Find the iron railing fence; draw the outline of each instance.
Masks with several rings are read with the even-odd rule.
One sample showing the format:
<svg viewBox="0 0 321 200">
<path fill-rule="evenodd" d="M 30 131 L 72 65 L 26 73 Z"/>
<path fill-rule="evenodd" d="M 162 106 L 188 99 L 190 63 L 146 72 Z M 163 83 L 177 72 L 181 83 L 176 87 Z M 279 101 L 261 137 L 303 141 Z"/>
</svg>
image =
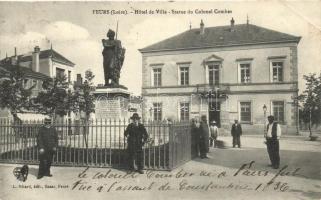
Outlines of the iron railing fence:
<svg viewBox="0 0 321 200">
<path fill-rule="evenodd" d="M 53 124 L 57 131 L 59 140 L 56 154 L 54 157 L 54 165 L 74 166 L 111 167 L 122 168 L 126 167 L 127 161 L 127 153 L 126 155 L 127 142 L 124 136 L 124 132 L 129 122 L 128 120 L 102 119 L 100 120 L 92 120 L 84 121 L 74 120 L 58 121 Z M 166 121 L 148 121 L 143 123 L 149 135 L 149 141 L 145 144 L 143 149 L 144 157 L 144 164 L 146 169 L 170 170 L 179 166 L 191 159 L 191 141 L 190 124 L 187 122 L 173 122 L 169 123 Z M 37 136 L 39 128 L 44 123 L 41 121 L 23 121 L 19 124 L 9 120 L 0 120 L 0 162 L 7 163 L 17 163 L 38 164 L 38 159 Z"/>
</svg>

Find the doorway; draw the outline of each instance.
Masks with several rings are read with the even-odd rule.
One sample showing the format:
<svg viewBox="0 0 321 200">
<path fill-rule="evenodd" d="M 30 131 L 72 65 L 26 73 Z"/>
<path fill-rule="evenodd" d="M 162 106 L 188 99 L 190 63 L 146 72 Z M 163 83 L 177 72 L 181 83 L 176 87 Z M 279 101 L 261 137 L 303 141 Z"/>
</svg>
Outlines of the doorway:
<svg viewBox="0 0 321 200">
<path fill-rule="evenodd" d="M 221 107 L 220 102 L 212 101 L 214 102 L 209 102 L 209 110 L 208 108 L 209 112 L 209 122 L 216 121 L 218 127 L 221 127 L 221 123 L 220 116 Z"/>
</svg>

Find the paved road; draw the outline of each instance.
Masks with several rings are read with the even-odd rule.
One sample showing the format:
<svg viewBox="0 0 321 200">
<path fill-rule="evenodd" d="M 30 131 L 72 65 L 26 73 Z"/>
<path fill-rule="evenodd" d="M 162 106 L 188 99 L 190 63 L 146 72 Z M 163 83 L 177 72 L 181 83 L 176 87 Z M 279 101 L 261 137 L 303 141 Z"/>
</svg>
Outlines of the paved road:
<svg viewBox="0 0 321 200">
<path fill-rule="evenodd" d="M 26 182 L 18 182 L 11 173 L 15 165 L 0 165 L 0 200 L 21 199 L 40 200 L 47 199 L 87 199 L 172 199 L 279 199 L 321 199 L 321 141 L 311 142 L 302 137 L 293 137 L 283 138 L 281 142 L 281 169 L 276 170 L 266 166 L 269 164 L 266 150 L 261 137 L 245 136 L 242 139 L 242 149 L 230 147 L 231 137 L 220 137 L 228 147 L 224 149 L 210 149 L 209 159 L 203 159 L 197 158 L 170 172 L 161 172 L 151 171 L 142 175 L 134 174 L 126 175 L 126 172 L 114 169 L 98 168 L 91 168 L 84 172 L 85 168 L 61 167 L 53 167 L 54 177 L 36 180 L 37 166 L 30 166 L 30 174 Z"/>
</svg>

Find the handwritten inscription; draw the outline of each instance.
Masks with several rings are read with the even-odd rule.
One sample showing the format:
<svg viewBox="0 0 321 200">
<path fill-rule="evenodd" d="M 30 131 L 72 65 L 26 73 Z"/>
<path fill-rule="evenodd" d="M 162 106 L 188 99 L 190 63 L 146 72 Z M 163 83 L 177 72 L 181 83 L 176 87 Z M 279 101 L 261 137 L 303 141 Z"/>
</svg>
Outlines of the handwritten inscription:
<svg viewBox="0 0 321 200">
<path fill-rule="evenodd" d="M 174 191 L 198 191 L 227 190 L 238 190 L 260 192 L 269 191 L 286 192 L 290 190 L 290 184 L 282 177 L 295 176 L 303 176 L 300 174 L 301 168 L 291 169 L 286 165 L 277 170 L 270 171 L 263 169 L 256 169 L 255 161 L 251 161 L 240 165 L 239 169 L 224 171 L 226 170 L 208 170 L 204 169 L 197 171 L 193 171 L 181 169 L 176 172 L 170 172 L 147 170 L 145 174 L 140 174 L 133 172 L 125 172 L 112 169 L 105 169 L 97 171 L 97 169 L 93 170 L 88 167 L 77 174 L 76 179 L 70 185 L 66 184 L 44 184 L 30 185 L 26 184 L 12 185 L 13 188 L 29 190 L 30 189 L 45 189 L 49 190 L 58 189 L 66 189 L 74 191 L 87 192 L 95 191 L 99 193 L 108 192 L 135 191 Z"/>
<path fill-rule="evenodd" d="M 95 190 L 99 192 L 135 191 L 147 191 L 151 190 L 162 191 L 168 191 L 172 190 L 183 191 L 206 191 L 218 189 L 233 190 L 244 190 L 261 191 L 272 190 L 281 192 L 285 192 L 289 190 L 289 183 L 280 181 L 277 181 L 278 177 L 287 176 L 298 176 L 299 174 L 300 168 L 289 170 L 287 165 L 283 166 L 277 173 L 264 170 L 256 170 L 254 166 L 255 161 L 251 161 L 251 162 L 243 164 L 235 171 L 233 173 L 222 170 L 223 171 L 214 171 L 202 170 L 198 172 L 193 172 L 182 169 L 175 173 L 169 172 L 162 172 L 149 170 L 143 175 L 138 174 L 133 172 L 129 173 L 119 172 L 115 170 L 109 169 L 103 172 L 99 172 L 91 173 L 89 166 L 77 175 L 80 180 L 73 183 L 71 189 L 77 191 L 90 191 Z M 258 177 L 272 177 L 265 182 L 257 183 L 244 183 L 240 182 L 236 183 L 230 180 L 237 177 L 247 177 L 251 178 Z M 138 183 L 127 183 L 138 178 L 145 178 L 151 182 L 145 181 Z M 101 181 L 108 180 L 116 180 L 111 182 L 95 185 L 92 180 L 97 180 Z M 199 176 L 202 180 L 202 184 L 196 183 L 192 180 Z M 220 179 L 227 179 L 222 182 L 214 182 Z"/>
</svg>

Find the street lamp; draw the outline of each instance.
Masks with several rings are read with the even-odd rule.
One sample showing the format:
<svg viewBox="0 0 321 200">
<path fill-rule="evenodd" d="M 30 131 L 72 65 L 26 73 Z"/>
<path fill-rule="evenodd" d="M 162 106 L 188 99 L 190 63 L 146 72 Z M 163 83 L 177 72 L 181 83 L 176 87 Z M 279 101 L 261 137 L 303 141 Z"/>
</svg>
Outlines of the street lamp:
<svg viewBox="0 0 321 200">
<path fill-rule="evenodd" d="M 266 137 L 266 114 L 267 108 L 265 104 L 264 104 L 263 108 L 264 116 L 264 137 Z"/>
<path fill-rule="evenodd" d="M 150 119 L 152 119 L 153 109 L 153 107 L 150 107 L 149 109 Z"/>
</svg>

